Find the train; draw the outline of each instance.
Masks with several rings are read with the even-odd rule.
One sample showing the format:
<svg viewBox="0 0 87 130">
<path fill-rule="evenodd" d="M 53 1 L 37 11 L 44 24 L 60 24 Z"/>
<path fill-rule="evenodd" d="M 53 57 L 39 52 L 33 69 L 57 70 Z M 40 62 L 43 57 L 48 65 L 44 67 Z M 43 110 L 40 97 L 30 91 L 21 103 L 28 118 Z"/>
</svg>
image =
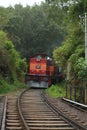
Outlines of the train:
<svg viewBox="0 0 87 130">
<path fill-rule="evenodd" d="M 59 68 L 55 66 L 55 64 L 52 58 L 50 57 L 46 54 L 38 54 L 30 58 L 28 67 L 27 71 L 25 75 L 25 83 L 26 83 L 28 87 L 42 88 L 46 88 L 50 86 L 51 84 L 56 83 L 57 80 L 61 79 L 62 75 L 61 76 L 61 72 L 59 72 Z"/>
</svg>

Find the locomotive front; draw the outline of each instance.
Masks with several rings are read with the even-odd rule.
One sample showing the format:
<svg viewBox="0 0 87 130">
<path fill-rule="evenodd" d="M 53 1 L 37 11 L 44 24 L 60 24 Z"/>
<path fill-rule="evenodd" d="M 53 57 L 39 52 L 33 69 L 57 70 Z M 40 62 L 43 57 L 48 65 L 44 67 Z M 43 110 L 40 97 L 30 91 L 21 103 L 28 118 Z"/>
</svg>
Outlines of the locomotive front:
<svg viewBox="0 0 87 130">
<path fill-rule="evenodd" d="M 46 88 L 51 85 L 51 79 L 54 74 L 54 66 L 51 58 L 50 58 L 46 55 L 38 55 L 32 58 L 30 58 L 29 66 L 28 70 L 26 74 L 26 82 L 28 87 L 44 88 Z"/>
</svg>

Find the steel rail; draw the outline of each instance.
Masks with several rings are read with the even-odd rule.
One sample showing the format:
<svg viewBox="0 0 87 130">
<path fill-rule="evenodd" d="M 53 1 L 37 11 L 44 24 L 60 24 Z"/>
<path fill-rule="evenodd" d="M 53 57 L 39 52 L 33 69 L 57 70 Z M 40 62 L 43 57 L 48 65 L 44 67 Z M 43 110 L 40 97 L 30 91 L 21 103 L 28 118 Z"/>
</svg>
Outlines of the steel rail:
<svg viewBox="0 0 87 130">
<path fill-rule="evenodd" d="M 28 130 L 30 130 L 25 120 L 24 119 L 21 108 L 21 103 L 20 102 L 22 95 L 28 90 L 24 90 L 20 95 L 17 100 L 17 103 L 19 115 L 21 118 L 21 120 L 25 129 Z"/>
<path fill-rule="evenodd" d="M 7 97 L 6 95 L 5 100 L 4 107 L 2 120 L 1 130 L 5 130 L 5 125 L 6 113 L 7 101 Z"/>
<path fill-rule="evenodd" d="M 62 98 L 61 100 L 68 103 L 70 105 L 82 111 L 87 112 L 87 105 L 82 104 L 68 99 L 66 98 Z"/>
<path fill-rule="evenodd" d="M 47 104 L 58 114 L 64 119 L 68 121 L 68 123 L 74 127 L 75 129 L 80 130 L 87 130 L 87 126 L 82 125 L 82 124 L 77 122 L 69 117 L 60 110 L 54 106 L 54 105 L 49 102 L 45 95 L 45 93 L 46 92 L 42 91 L 42 95 L 45 101 L 46 101 L 46 105 Z"/>
</svg>

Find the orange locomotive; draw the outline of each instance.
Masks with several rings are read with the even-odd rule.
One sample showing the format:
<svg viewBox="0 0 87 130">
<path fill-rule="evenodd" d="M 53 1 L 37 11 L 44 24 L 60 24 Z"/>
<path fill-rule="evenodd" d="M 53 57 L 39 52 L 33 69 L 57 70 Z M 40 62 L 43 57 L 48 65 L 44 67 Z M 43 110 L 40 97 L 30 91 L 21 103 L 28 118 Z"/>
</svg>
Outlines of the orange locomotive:
<svg viewBox="0 0 87 130">
<path fill-rule="evenodd" d="M 25 80 L 28 86 L 31 87 L 46 88 L 51 85 L 54 77 L 55 66 L 54 65 L 52 58 L 51 58 L 44 54 L 39 54 L 32 58 L 30 58 L 30 62 L 29 64 L 28 71 L 27 71 Z"/>
</svg>

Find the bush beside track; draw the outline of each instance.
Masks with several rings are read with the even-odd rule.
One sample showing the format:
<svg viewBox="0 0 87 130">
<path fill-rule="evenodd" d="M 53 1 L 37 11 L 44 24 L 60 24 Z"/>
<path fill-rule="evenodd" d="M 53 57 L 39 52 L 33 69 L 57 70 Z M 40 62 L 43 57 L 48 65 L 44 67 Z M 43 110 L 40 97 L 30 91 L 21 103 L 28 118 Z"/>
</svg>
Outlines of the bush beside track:
<svg viewBox="0 0 87 130">
<path fill-rule="evenodd" d="M 17 81 L 16 80 L 13 84 L 6 82 L 8 81 L 2 80 L 0 82 L 0 94 L 10 93 L 11 92 L 15 92 L 19 90 L 24 88 L 25 87 L 25 83 Z"/>
<path fill-rule="evenodd" d="M 54 98 L 61 97 L 65 97 L 66 93 L 65 82 L 62 82 L 55 85 L 51 85 L 48 89 L 47 87 L 46 91 L 48 94 L 49 95 Z"/>
</svg>

